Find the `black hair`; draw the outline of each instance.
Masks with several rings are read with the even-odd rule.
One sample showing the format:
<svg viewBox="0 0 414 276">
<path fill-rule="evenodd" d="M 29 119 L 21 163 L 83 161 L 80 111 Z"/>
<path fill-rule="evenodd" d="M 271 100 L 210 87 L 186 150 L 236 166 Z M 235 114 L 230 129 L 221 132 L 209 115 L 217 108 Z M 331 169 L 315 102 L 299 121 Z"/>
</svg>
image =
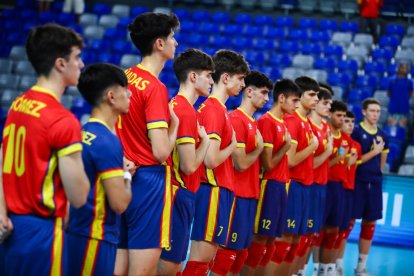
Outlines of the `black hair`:
<svg viewBox="0 0 414 276">
<path fill-rule="evenodd" d="M 345 117 L 350 118 L 355 118 L 355 116 L 354 112 L 353 112 L 349 110 L 346 112 L 346 113 Z"/>
<path fill-rule="evenodd" d="M 214 71 L 214 64 L 212 58 L 207 54 L 202 51 L 192 48 L 179 54 L 174 61 L 173 66 L 174 72 L 177 79 L 181 84 L 186 81 L 188 73 L 191 71 L 197 71 L 197 72 L 205 70 L 209 70 Z"/>
<path fill-rule="evenodd" d="M 375 104 L 380 106 L 380 102 L 377 99 L 373 98 L 365 98 L 367 99 L 363 100 L 362 104 L 362 108 L 363 110 L 367 110 L 368 106 L 371 104 Z"/>
<path fill-rule="evenodd" d="M 258 71 L 252 71 L 245 77 L 244 82 L 245 80 L 245 87 L 252 86 L 254 86 L 258 88 L 267 88 L 270 90 L 272 89 L 273 85 L 273 83 L 271 79 L 264 74 Z"/>
<path fill-rule="evenodd" d="M 77 86 L 80 92 L 85 99 L 92 107 L 92 108 L 98 106 L 101 102 L 108 88 L 118 85 L 123 87 L 127 87 L 128 83 L 127 77 L 122 69 L 114 65 L 106 63 L 96 63 L 90 65 L 81 73 L 79 81 Z"/>
<path fill-rule="evenodd" d="M 332 113 L 337 111 L 341 111 L 346 112 L 348 111 L 347 105 L 342 101 L 338 100 L 334 100 L 331 105 L 331 107 L 330 112 Z"/>
<path fill-rule="evenodd" d="M 231 50 L 222 49 L 218 51 L 214 54 L 213 59 L 215 66 L 215 71 L 212 76 L 215 83 L 218 83 L 219 79 L 222 74 L 227 73 L 231 76 L 238 74 L 243 74 L 247 75 L 250 71 L 249 66 L 243 56 Z"/>
<path fill-rule="evenodd" d="M 300 87 L 293 81 L 289 79 L 279 79 L 281 80 L 277 80 L 274 84 L 273 91 L 273 95 L 274 103 L 277 103 L 278 99 L 278 97 L 282 94 L 287 98 L 290 96 L 296 96 L 300 97 L 302 93 L 302 91 Z"/>
<path fill-rule="evenodd" d="M 135 17 L 132 23 L 129 24 L 128 28 L 132 42 L 141 53 L 142 57 L 146 56 L 151 55 L 153 48 L 154 43 L 156 39 L 160 38 L 165 39 L 173 32 L 178 28 L 180 24 L 178 19 L 176 15 L 172 13 L 170 14 L 158 13 L 150 12 L 146 12 Z"/>
<path fill-rule="evenodd" d="M 319 85 L 317 81 L 307 76 L 301 76 L 295 79 L 295 83 L 300 87 L 303 93 L 307 91 L 314 90 L 312 91 L 318 92 L 319 90 Z"/>
<path fill-rule="evenodd" d="M 332 99 L 332 94 L 326 89 L 322 87 L 321 86 L 318 94 L 318 98 L 320 101 L 323 100 L 328 100 Z"/>
<path fill-rule="evenodd" d="M 334 92 L 331 86 L 328 84 L 324 82 L 319 82 L 319 85 L 320 89 L 323 88 L 327 90 L 328 90 L 329 94 L 330 92 L 332 97 L 334 96 Z"/>
<path fill-rule="evenodd" d="M 40 76 L 49 76 L 50 73 L 55 63 L 57 58 L 64 58 L 68 60 L 74 46 L 80 49 L 84 47 L 83 41 L 79 34 L 71 29 L 55 24 L 47 24 L 33 28 L 29 33 L 26 42 L 26 50 L 28 58 L 37 74 Z"/>
</svg>

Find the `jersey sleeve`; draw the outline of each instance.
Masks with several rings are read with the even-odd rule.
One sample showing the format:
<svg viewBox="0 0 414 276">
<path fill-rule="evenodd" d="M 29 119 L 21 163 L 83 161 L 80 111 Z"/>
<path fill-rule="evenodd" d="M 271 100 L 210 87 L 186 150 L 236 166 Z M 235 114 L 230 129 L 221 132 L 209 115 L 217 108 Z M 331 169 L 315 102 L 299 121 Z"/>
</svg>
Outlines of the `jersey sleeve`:
<svg viewBox="0 0 414 276">
<path fill-rule="evenodd" d="M 205 128 L 206 132 L 210 139 L 215 139 L 219 141 L 221 141 L 222 134 L 224 127 L 224 114 L 213 109 L 208 107 L 205 107 L 201 112 L 200 120 L 202 124 Z"/>
<path fill-rule="evenodd" d="M 244 148 L 246 147 L 247 139 L 247 134 L 245 130 L 245 128 L 241 119 L 233 116 L 230 116 L 231 122 L 236 135 L 237 144 L 237 148 Z"/>
<path fill-rule="evenodd" d="M 381 131 L 381 133 L 384 143 L 384 147 L 382 152 L 385 153 L 389 153 L 389 145 L 388 138 L 384 131 Z"/>
<path fill-rule="evenodd" d="M 81 136 L 81 129 L 79 121 L 75 117 L 71 116 L 66 116 L 61 119 L 57 120 L 51 127 L 48 135 L 52 148 L 57 151 L 58 157 L 69 155 L 76 152 L 82 151 Z"/>
<path fill-rule="evenodd" d="M 168 98 L 166 90 L 164 86 L 160 85 L 154 85 L 148 93 L 146 93 L 145 104 L 146 125 L 148 130 L 152 129 L 163 128 L 168 128 L 168 123 L 170 118 L 170 114 L 168 104 Z"/>
<path fill-rule="evenodd" d="M 270 121 L 266 119 L 263 119 L 258 121 L 258 128 L 263 138 L 263 143 L 264 147 L 273 148 L 274 146 L 274 139 L 275 131 Z"/>
<path fill-rule="evenodd" d="M 291 137 L 291 143 L 296 144 L 298 144 L 299 134 L 299 129 L 296 120 L 292 117 L 286 119 L 286 123 L 285 124 L 289 133 Z"/>
<path fill-rule="evenodd" d="M 177 135 L 176 144 L 180 144 L 187 143 L 195 144 L 198 136 L 197 127 L 195 122 L 196 118 L 190 114 L 185 112 L 185 108 L 178 108 L 178 106 L 174 106 L 174 111 L 179 119 L 180 123 L 179 124 Z"/>
<path fill-rule="evenodd" d="M 104 137 L 101 143 L 93 144 L 91 149 L 92 155 L 93 160 L 100 177 L 103 180 L 115 177 L 123 176 L 123 154 L 122 147 L 119 141 L 114 135 L 111 140 L 109 137 Z"/>
</svg>

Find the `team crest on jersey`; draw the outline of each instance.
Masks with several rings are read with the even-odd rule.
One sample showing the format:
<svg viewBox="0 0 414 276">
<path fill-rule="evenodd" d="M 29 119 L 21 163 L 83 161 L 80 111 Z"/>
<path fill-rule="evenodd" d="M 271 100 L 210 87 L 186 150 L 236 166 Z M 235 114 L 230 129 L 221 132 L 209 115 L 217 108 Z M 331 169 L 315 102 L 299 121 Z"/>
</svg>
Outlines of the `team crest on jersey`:
<svg viewBox="0 0 414 276">
<path fill-rule="evenodd" d="M 282 132 L 282 131 L 279 125 L 277 125 L 277 128 L 278 132 Z"/>
<path fill-rule="evenodd" d="M 252 130 L 253 128 L 252 124 L 250 123 L 248 123 L 248 126 L 249 130 Z"/>
<path fill-rule="evenodd" d="M 303 128 L 305 128 L 304 122 L 301 122 L 302 129 Z"/>
<path fill-rule="evenodd" d="M 363 134 L 362 138 L 365 139 L 367 139 L 367 135 L 365 134 Z"/>
<path fill-rule="evenodd" d="M 228 115 L 229 114 L 225 113 L 226 120 L 228 120 Z"/>
</svg>

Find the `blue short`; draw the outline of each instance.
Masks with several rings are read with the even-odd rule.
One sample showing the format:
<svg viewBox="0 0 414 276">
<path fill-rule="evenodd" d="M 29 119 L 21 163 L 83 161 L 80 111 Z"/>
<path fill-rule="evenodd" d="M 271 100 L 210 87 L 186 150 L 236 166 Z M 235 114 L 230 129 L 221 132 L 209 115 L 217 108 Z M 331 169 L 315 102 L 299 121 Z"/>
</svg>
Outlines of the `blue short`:
<svg viewBox="0 0 414 276">
<path fill-rule="evenodd" d="M 250 247 L 253 235 L 253 231 L 254 225 L 255 215 L 257 204 L 257 199 L 253 198 L 234 197 L 234 204 L 233 213 L 231 219 L 229 231 L 229 237 L 227 245 L 227 248 L 231 249 L 236 250 L 246 249 Z"/>
<path fill-rule="evenodd" d="M 213 242 L 220 245 L 226 246 L 227 244 L 229 223 L 233 205 L 234 197 L 234 193 L 226 188 L 216 186 L 212 186 L 203 182 L 196 194 L 196 208 L 191 238 L 192 240 Z"/>
<path fill-rule="evenodd" d="M 352 220 L 353 207 L 353 203 L 354 191 L 352 190 L 344 190 L 344 204 L 343 217 L 342 222 L 340 226 L 340 230 L 348 230 L 350 223 L 351 218 Z"/>
<path fill-rule="evenodd" d="M 288 191 L 287 207 L 287 211 L 285 228 L 285 232 L 297 235 L 303 235 L 307 233 L 307 227 L 309 215 L 310 187 L 302 184 L 294 180 L 291 180 Z"/>
<path fill-rule="evenodd" d="M 173 224 L 171 238 L 171 247 L 167 248 L 164 248 L 161 254 L 161 258 L 176 263 L 180 263 L 186 259 L 189 244 L 191 224 L 193 220 L 195 211 L 195 200 L 196 194 L 186 189 L 177 186 L 173 186 L 173 211 L 172 218 Z"/>
<path fill-rule="evenodd" d="M 93 239 L 83 236 L 70 233 L 67 233 L 68 263 L 68 275 L 101 275 L 112 276 L 114 272 L 117 245 L 105 241 Z"/>
<path fill-rule="evenodd" d="M 339 227 L 341 224 L 343 219 L 344 203 L 344 194 L 343 183 L 339 182 L 328 181 L 326 198 L 325 213 L 324 217 L 325 225 L 335 227 Z"/>
<path fill-rule="evenodd" d="M 367 183 L 356 179 L 355 184 L 353 211 L 353 218 L 357 219 L 361 218 L 370 221 L 374 221 L 382 218 L 382 209 L 383 205 L 382 200 L 382 181 L 373 182 Z"/>
<path fill-rule="evenodd" d="M 310 200 L 308 226 L 308 232 L 313 233 L 319 233 L 322 229 L 324 222 L 324 214 L 325 210 L 326 198 L 327 186 L 315 183 L 310 186 Z"/>
<path fill-rule="evenodd" d="M 119 248 L 124 248 L 127 241 L 127 249 L 134 249 L 165 248 L 170 246 L 172 199 L 171 175 L 170 166 L 158 166 L 143 166 L 138 168 L 132 180 L 132 200 L 124 214 L 124 216 L 121 220 L 121 227 Z"/>
<path fill-rule="evenodd" d="M 5 270 L 3 275 L 66 275 L 67 263 L 67 258 L 66 249 L 63 248 L 64 243 L 63 218 L 44 218 L 28 215 L 16 215 L 10 214 L 10 218 L 14 226 L 13 233 L 4 241 L 4 256 Z"/>
<path fill-rule="evenodd" d="M 255 218 L 254 233 L 272 238 L 281 237 L 285 227 L 286 221 L 287 197 L 286 183 L 270 180 L 263 179 L 261 182 L 260 191 L 256 214 Z"/>
</svg>

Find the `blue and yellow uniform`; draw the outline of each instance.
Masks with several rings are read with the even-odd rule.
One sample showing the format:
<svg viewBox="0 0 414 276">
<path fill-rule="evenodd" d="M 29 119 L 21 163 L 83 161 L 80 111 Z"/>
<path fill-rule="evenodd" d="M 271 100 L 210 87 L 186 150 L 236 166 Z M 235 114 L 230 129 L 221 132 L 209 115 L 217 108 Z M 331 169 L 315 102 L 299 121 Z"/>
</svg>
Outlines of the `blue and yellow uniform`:
<svg viewBox="0 0 414 276">
<path fill-rule="evenodd" d="M 382 218 L 382 182 L 381 159 L 381 154 L 379 154 L 358 166 L 356 172 L 353 217 L 357 219 L 362 218 L 368 220 L 376 220 Z M 388 140 L 385 133 L 380 129 L 378 128 L 374 131 L 369 131 L 364 125 L 362 121 L 358 126 L 355 127 L 351 137 L 361 145 L 361 154 L 363 155 L 372 150 L 374 138 L 377 142 L 384 141 L 385 145 L 382 153 L 388 153 L 389 149 Z"/>
<path fill-rule="evenodd" d="M 91 187 L 86 204 L 80 208 L 71 207 L 68 233 L 69 275 L 113 275 L 119 232 L 119 222 L 120 216 L 111 210 L 102 181 L 110 178 L 123 176 L 123 153 L 122 146 L 118 138 L 108 127 L 104 122 L 94 118 L 91 118 L 88 123 L 84 125 L 82 134 L 84 150 L 82 156 L 86 173 L 91 184 Z"/>
<path fill-rule="evenodd" d="M 65 271 L 65 260 L 63 220 L 66 214 L 67 200 L 59 173 L 58 166 L 58 158 L 82 151 L 80 124 L 77 119 L 67 110 L 62 106 L 55 94 L 51 91 L 35 85 L 28 91 L 14 100 L 10 108 L 3 133 L 3 185 L 5 198 L 9 215 L 14 227 L 13 233 L 4 243 L 5 275 L 62 275 Z"/>
</svg>

